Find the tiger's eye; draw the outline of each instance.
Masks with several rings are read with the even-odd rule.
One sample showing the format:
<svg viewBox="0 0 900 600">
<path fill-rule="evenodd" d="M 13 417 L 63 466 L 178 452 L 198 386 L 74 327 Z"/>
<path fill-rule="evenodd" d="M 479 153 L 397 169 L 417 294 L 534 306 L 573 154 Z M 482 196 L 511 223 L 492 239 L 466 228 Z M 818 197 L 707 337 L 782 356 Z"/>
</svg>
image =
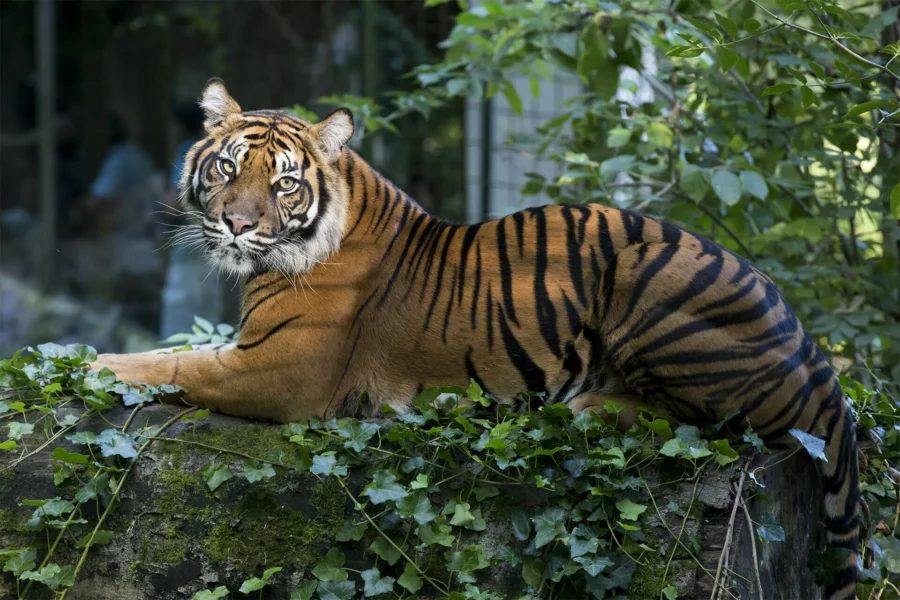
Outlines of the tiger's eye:
<svg viewBox="0 0 900 600">
<path fill-rule="evenodd" d="M 221 159 L 221 167 L 223 171 L 227 174 L 232 175 L 235 171 L 235 166 L 233 162 L 229 160 L 225 159 Z"/>
<path fill-rule="evenodd" d="M 281 190 L 288 190 L 295 186 L 295 182 L 292 178 L 288 177 L 283 177 L 278 181 L 278 185 Z"/>
</svg>

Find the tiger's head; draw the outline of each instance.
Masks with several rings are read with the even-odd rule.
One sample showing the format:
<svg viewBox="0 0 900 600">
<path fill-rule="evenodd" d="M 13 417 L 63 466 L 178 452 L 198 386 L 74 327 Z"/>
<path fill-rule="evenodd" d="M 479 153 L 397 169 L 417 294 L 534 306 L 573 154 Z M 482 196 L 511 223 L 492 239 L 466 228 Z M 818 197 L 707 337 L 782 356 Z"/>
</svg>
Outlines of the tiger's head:
<svg viewBox="0 0 900 600">
<path fill-rule="evenodd" d="M 243 111 L 227 91 L 222 81 L 214 77 L 206 84 L 200 102 L 205 118 L 206 137 L 194 145 L 187 154 L 180 182 L 180 200 L 185 210 L 201 218 L 202 243 L 212 263 L 228 273 L 243 275 L 278 270 L 288 275 L 304 273 L 325 260 L 338 249 L 346 225 L 348 193 L 338 170 L 338 161 L 354 130 L 352 114 L 347 109 L 339 109 L 315 125 L 283 111 Z"/>
</svg>

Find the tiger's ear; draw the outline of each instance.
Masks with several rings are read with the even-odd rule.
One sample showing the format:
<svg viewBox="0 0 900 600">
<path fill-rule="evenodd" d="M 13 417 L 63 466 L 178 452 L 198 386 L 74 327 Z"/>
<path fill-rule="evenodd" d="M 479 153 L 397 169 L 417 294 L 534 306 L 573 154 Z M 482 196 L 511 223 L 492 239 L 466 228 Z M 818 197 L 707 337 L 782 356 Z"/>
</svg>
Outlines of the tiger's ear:
<svg viewBox="0 0 900 600">
<path fill-rule="evenodd" d="M 238 104 L 228 93 L 222 80 L 215 77 L 209 80 L 204 88 L 200 101 L 200 105 L 205 116 L 204 127 L 209 134 L 228 117 L 243 112 Z"/>
<path fill-rule="evenodd" d="M 310 128 L 311 134 L 319 143 L 328 160 L 334 162 L 340 158 L 342 149 L 350 140 L 354 132 L 354 125 L 352 112 L 345 108 L 339 108 L 324 119 Z"/>
</svg>

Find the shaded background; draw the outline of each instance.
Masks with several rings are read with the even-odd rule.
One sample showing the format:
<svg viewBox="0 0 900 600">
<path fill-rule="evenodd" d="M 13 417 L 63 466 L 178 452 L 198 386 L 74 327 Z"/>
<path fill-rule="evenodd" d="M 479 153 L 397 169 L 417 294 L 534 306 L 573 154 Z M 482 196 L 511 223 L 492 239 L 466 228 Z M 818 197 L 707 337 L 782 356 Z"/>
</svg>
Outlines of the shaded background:
<svg viewBox="0 0 900 600">
<path fill-rule="evenodd" d="M 164 205 L 173 203 L 173 181 L 182 152 L 200 133 L 196 99 L 208 77 L 219 76 L 245 109 L 304 107 L 323 116 L 336 107 L 317 104 L 314 99 L 333 94 L 353 93 L 378 99 L 383 91 L 410 88 L 411 80 L 401 77 L 416 65 L 440 60 L 438 42 L 446 38 L 458 8 L 454 2 L 426 9 L 421 1 L 308 0 L 285 3 L 271 0 L 172 1 L 116 0 L 103 1 L 3 0 L 0 4 L 0 278 L 0 355 L 7 355 L 23 345 L 51 340 L 88 342 L 104 351 L 129 351 L 152 347 L 167 335 L 190 328 L 193 308 L 210 320 L 234 322 L 238 297 L 234 279 L 227 282 L 184 248 L 164 248 L 176 218 Z M 431 211 L 454 220 L 465 219 L 464 102 L 433 113 L 427 123 L 418 115 L 399 120 L 400 135 L 377 135 L 355 144 L 373 164 Z"/>
</svg>

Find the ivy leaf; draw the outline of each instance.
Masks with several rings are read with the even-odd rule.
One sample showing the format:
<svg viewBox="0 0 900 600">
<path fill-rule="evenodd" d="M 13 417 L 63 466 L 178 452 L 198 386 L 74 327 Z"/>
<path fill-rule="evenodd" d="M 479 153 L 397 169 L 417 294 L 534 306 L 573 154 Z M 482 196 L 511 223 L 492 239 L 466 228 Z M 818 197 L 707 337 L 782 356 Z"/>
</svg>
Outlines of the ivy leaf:
<svg viewBox="0 0 900 600">
<path fill-rule="evenodd" d="M 471 505 L 466 502 L 457 502 L 453 510 L 453 516 L 450 522 L 451 525 L 460 526 L 464 527 L 471 524 L 476 520 L 470 509 Z"/>
<path fill-rule="evenodd" d="M 376 596 L 382 594 L 388 594 L 392 592 L 395 579 L 392 577 L 381 577 L 380 571 L 376 568 L 374 568 L 361 572 L 360 575 L 364 582 L 364 597 Z"/>
<path fill-rule="evenodd" d="M 740 174 L 740 179 L 743 190 L 749 194 L 761 200 L 765 200 L 768 195 L 768 187 L 763 177 L 756 172 L 751 170 L 743 170 Z"/>
<path fill-rule="evenodd" d="M 370 549 L 378 556 L 392 566 L 400 559 L 402 555 L 398 549 L 383 537 L 379 536 L 370 546 Z"/>
<path fill-rule="evenodd" d="M 242 464 L 243 468 L 242 473 L 245 479 L 250 483 L 254 483 L 263 479 L 274 477 L 276 474 L 271 465 L 260 463 L 260 461 L 254 459 L 252 460 L 244 460 Z"/>
<path fill-rule="evenodd" d="M 345 560 L 345 555 L 336 548 L 332 547 L 319 563 L 313 568 L 312 573 L 318 580 L 328 582 L 333 581 L 342 582 L 348 580 L 348 573 L 343 567 Z"/>
<path fill-rule="evenodd" d="M 224 586 L 219 586 L 212 591 L 208 590 L 201 590 L 192 596 L 191 600 L 217 600 L 223 598 L 229 594 L 228 588 Z"/>
<path fill-rule="evenodd" d="M 39 572 L 31 571 L 26 571 L 20 574 L 20 579 L 27 580 L 34 580 L 44 584 L 55 590 L 60 587 L 71 587 L 74 583 L 75 566 L 71 565 L 61 566 L 51 563 L 43 567 Z"/>
<path fill-rule="evenodd" d="M 639 417 L 641 424 L 651 431 L 662 437 L 668 438 L 672 438 L 674 434 L 668 421 L 664 419 L 655 419 L 651 422 L 646 419 L 642 416 Z"/>
<path fill-rule="evenodd" d="M 347 476 L 348 470 L 346 466 L 337 464 L 337 459 L 334 452 L 325 452 L 313 457 L 310 472 L 319 475 L 333 475 L 339 477 Z"/>
<path fill-rule="evenodd" d="M 9 430 L 8 437 L 9 439 L 18 441 L 24 436 L 31 435 L 34 430 L 34 425 L 30 423 L 21 423 L 15 422 L 7 425 Z"/>
<path fill-rule="evenodd" d="M 579 526 L 573 533 L 569 540 L 570 556 L 574 558 L 582 556 L 586 554 L 592 554 L 597 551 L 599 544 L 599 540 L 590 529 L 584 526 Z"/>
<path fill-rule="evenodd" d="M 72 453 L 61 447 L 56 447 L 51 456 L 55 460 L 65 463 L 72 464 L 87 464 L 89 457 L 85 455 L 77 453 Z"/>
<path fill-rule="evenodd" d="M 457 573 L 458 579 L 463 583 L 474 583 L 476 580 L 474 576 L 475 571 L 488 567 L 490 563 L 483 553 L 480 545 L 476 545 L 457 552 L 445 552 L 447 570 Z"/>
<path fill-rule="evenodd" d="M 75 493 L 75 498 L 78 503 L 84 503 L 97 498 L 97 496 L 107 488 L 109 477 L 107 473 L 101 473 L 90 480 Z"/>
<path fill-rule="evenodd" d="M 631 521 L 636 521 L 640 515 L 647 510 L 647 506 L 635 503 L 629 499 L 627 499 L 616 502 L 616 507 L 620 512 L 622 518 Z"/>
<path fill-rule="evenodd" d="M 397 581 L 397 583 L 414 595 L 423 585 L 423 581 L 412 563 L 407 563 L 401 576 Z"/>
<path fill-rule="evenodd" d="M 534 538 L 535 548 L 540 548 L 548 544 L 557 538 L 566 535 L 565 522 L 568 517 L 567 511 L 561 507 L 555 506 L 546 509 L 534 518 L 534 524 L 536 533 Z"/>
<path fill-rule="evenodd" d="M 900 574 L 900 540 L 896 537 L 887 537 L 880 533 L 876 533 L 873 537 L 876 542 L 881 548 L 884 554 L 883 561 L 883 566 L 889 573 Z"/>
<path fill-rule="evenodd" d="M 309 581 L 300 585 L 298 589 L 294 591 L 289 600 L 310 600 L 315 592 L 318 584 L 316 581 Z"/>
<path fill-rule="evenodd" d="M 97 442 L 104 457 L 117 456 L 124 458 L 134 458 L 138 455 L 134 445 L 134 438 L 130 435 L 122 433 L 115 429 L 107 429 L 97 438 Z"/>
<path fill-rule="evenodd" d="M 321 600 L 351 600 L 355 595 L 355 584 L 351 581 L 341 580 L 343 581 L 320 581 L 317 588 L 318 593 Z"/>
<path fill-rule="evenodd" d="M 422 491 L 398 500 L 396 504 L 398 513 L 403 518 L 412 518 L 420 525 L 428 523 L 435 519 L 437 516 L 427 495 Z"/>
<path fill-rule="evenodd" d="M 384 470 L 380 470 L 373 473 L 373 481 L 367 485 L 362 494 L 369 497 L 374 504 L 381 504 L 390 500 L 398 500 L 406 497 L 409 495 L 405 488 L 397 483 L 397 478 L 395 474 L 390 471 Z"/>
<path fill-rule="evenodd" d="M 601 573 L 607 568 L 613 565 L 613 561 L 606 557 L 595 556 L 591 557 L 587 556 L 579 556 L 573 559 L 573 560 L 582 566 L 587 574 L 592 577 L 595 577 Z"/>
<path fill-rule="evenodd" d="M 366 447 L 368 440 L 372 438 L 379 430 L 379 426 L 375 423 L 363 422 L 350 418 L 343 418 L 338 421 L 339 425 L 337 432 L 341 437 L 347 439 L 343 446 L 358 452 L 362 452 Z"/>
<path fill-rule="evenodd" d="M 95 444 L 98 438 L 97 434 L 87 431 L 82 431 L 73 435 L 67 436 L 67 440 L 77 444 L 86 445 Z"/>
<path fill-rule="evenodd" d="M 678 593 L 675 587 L 671 585 L 669 585 L 662 590 L 663 595 L 665 596 L 667 600 L 676 600 L 678 597 Z"/>
<path fill-rule="evenodd" d="M 248 594 L 251 592 L 261 590 L 273 575 L 283 570 L 281 567 L 273 567 L 266 570 L 263 574 L 262 578 L 253 577 L 243 582 L 239 590 L 241 593 Z"/>
<path fill-rule="evenodd" d="M 792 429 L 788 432 L 798 440 L 799 440 L 809 454 L 814 459 L 818 459 L 828 463 L 827 458 L 824 453 L 825 445 L 825 441 L 809 434 L 801 430 L 796 429 Z"/>
<path fill-rule="evenodd" d="M 15 440 L 7 440 L 7 441 L 0 443 L 0 450 L 7 451 L 12 451 L 19 447 Z"/>
<path fill-rule="evenodd" d="M 740 200 L 741 194 L 741 185 L 738 176 L 729 170 L 718 169 L 713 174 L 711 181 L 712 187 L 716 194 L 725 205 L 729 206 L 733 206 Z"/>
<path fill-rule="evenodd" d="M 410 488 L 414 490 L 421 489 L 428 489 L 428 475 L 423 473 L 419 473 L 414 481 L 410 483 Z M 477 489 L 476 492 L 477 495 Z"/>
<path fill-rule="evenodd" d="M 209 321 L 198 316 L 194 316 L 194 321 L 199 328 L 204 332 L 208 334 L 214 333 L 214 327 Z"/>
<path fill-rule="evenodd" d="M 232 478 L 232 471 L 228 465 L 223 465 L 216 467 L 213 463 L 209 463 L 202 471 L 203 476 L 205 477 L 206 483 L 210 492 L 213 492 L 225 482 Z"/>
<path fill-rule="evenodd" d="M 357 541 L 361 540 L 368 527 L 367 521 L 359 524 L 354 524 L 352 520 L 346 519 L 341 528 L 336 535 L 336 540 L 341 542 L 352 541 Z"/>
<path fill-rule="evenodd" d="M 783 529 L 777 522 L 773 513 L 767 511 L 763 516 L 757 528 L 757 533 L 760 540 L 765 543 L 774 542 L 772 541 L 780 542 L 785 540 L 785 533 Z"/>
<path fill-rule="evenodd" d="M 531 534 L 531 524 L 526 514 L 520 509 L 516 509 L 511 515 L 511 522 L 513 533 L 516 539 L 520 541 L 524 541 L 528 540 Z"/>
<path fill-rule="evenodd" d="M 730 444 L 725 440 L 716 440 L 710 443 L 710 448 L 712 448 L 715 453 L 715 462 L 721 466 L 727 465 L 739 459 L 739 455 L 735 450 L 731 448 Z"/>
<path fill-rule="evenodd" d="M 543 575 L 545 567 L 545 562 L 539 559 L 534 559 L 526 556 L 523 561 L 522 577 L 526 584 L 530 586 L 536 590 L 540 588 L 544 579 Z"/>
<path fill-rule="evenodd" d="M 82 548 L 87 547 L 89 540 L 91 545 L 92 546 L 109 544 L 115 532 L 104 530 L 99 530 L 95 533 L 89 533 L 81 538 L 76 545 L 77 547 Z"/>
<path fill-rule="evenodd" d="M 15 577 L 19 577 L 22 572 L 33 569 L 36 565 L 36 549 L 32 548 L 28 548 L 15 551 L 4 564 L 3 570 L 12 573 Z"/>
</svg>

